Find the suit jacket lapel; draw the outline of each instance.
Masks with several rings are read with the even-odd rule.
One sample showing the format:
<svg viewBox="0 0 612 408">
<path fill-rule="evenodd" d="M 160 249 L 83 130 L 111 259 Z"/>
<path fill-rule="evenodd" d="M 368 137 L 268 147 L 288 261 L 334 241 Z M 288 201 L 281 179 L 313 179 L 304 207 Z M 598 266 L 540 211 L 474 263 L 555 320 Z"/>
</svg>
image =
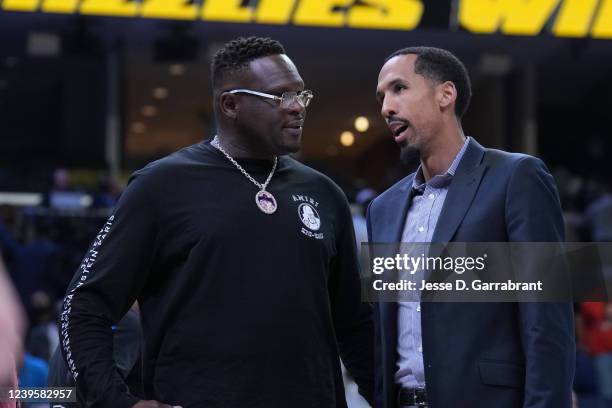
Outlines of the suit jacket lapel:
<svg viewBox="0 0 612 408">
<path fill-rule="evenodd" d="M 486 169 L 486 165 L 482 161 L 484 153 L 484 148 L 473 139 L 471 139 L 451 183 L 439 218 L 432 238 L 432 242 L 440 242 L 445 243 L 451 241 L 457 229 L 463 220 L 473 200 L 481 180 Z"/>
</svg>

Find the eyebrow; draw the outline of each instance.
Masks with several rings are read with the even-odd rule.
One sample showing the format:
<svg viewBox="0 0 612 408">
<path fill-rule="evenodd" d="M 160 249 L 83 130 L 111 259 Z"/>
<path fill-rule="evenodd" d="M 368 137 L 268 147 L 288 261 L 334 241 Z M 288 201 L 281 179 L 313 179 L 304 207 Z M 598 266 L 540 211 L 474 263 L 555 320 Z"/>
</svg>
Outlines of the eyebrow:
<svg viewBox="0 0 612 408">
<path fill-rule="evenodd" d="M 294 90 L 289 90 L 287 89 L 297 88 L 296 92 L 298 92 L 305 89 L 305 85 L 303 81 L 298 82 L 298 81 L 288 84 L 284 84 L 266 88 L 265 92 L 273 94 L 281 94 L 284 92 L 290 92 Z"/>
<path fill-rule="evenodd" d="M 395 78 L 389 82 L 389 83 L 384 87 L 387 88 L 391 87 L 399 83 L 406 83 L 405 79 L 399 78 Z M 384 92 L 380 91 L 376 91 L 376 98 L 379 103 L 381 103 L 384 98 Z"/>
</svg>

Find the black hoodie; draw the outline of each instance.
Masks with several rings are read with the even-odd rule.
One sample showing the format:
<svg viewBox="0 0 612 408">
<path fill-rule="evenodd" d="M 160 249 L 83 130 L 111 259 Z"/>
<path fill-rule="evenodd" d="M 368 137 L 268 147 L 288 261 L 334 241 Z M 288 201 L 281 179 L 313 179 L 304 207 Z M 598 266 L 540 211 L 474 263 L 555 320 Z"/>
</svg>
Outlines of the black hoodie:
<svg viewBox="0 0 612 408">
<path fill-rule="evenodd" d="M 129 392 L 113 364 L 111 325 L 119 320 L 135 300 L 139 300 L 145 343 L 144 366 L 144 398 L 184 407 L 257 408 L 346 407 L 338 353 L 369 401 L 373 391 L 373 337 L 370 306 L 361 302 L 357 258 L 350 212 L 345 196 L 331 180 L 287 156 L 281 157 L 267 190 L 275 196 L 279 209 L 272 215 L 265 214 L 254 203 L 258 188 L 207 141 L 185 148 L 134 173 L 116 209 L 94 241 L 68 289 L 60 319 L 61 350 L 76 381 L 79 398 L 96 407 L 130 407 L 139 400 Z M 273 163 L 263 160 L 238 160 L 241 165 L 260 183 L 268 176 Z"/>
</svg>

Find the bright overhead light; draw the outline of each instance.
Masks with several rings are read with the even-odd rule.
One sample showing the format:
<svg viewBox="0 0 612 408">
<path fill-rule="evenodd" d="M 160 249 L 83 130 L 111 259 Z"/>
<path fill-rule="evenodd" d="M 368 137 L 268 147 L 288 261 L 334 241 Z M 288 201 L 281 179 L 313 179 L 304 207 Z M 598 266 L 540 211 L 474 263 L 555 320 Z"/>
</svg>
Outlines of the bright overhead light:
<svg viewBox="0 0 612 408">
<path fill-rule="evenodd" d="M 133 133 L 140 134 L 144 133 L 146 131 L 146 127 L 144 123 L 142 122 L 135 122 L 131 125 L 131 129 Z"/>
<path fill-rule="evenodd" d="M 149 105 L 142 107 L 141 112 L 143 116 L 148 117 L 152 117 L 158 114 L 158 110 L 155 106 Z"/>
<path fill-rule="evenodd" d="M 163 87 L 157 87 L 153 89 L 152 94 L 155 99 L 161 100 L 167 98 L 169 94 L 168 89 Z"/>
<path fill-rule="evenodd" d="M 368 117 L 360 116 L 355 119 L 354 125 L 356 130 L 360 132 L 364 132 L 368 130 L 369 126 L 369 120 L 366 118 Z"/>
<path fill-rule="evenodd" d="M 340 138 L 340 142 L 343 146 L 348 147 L 352 146 L 353 145 L 355 141 L 355 137 L 353 133 L 349 131 L 346 131 L 341 134 Z"/>
<path fill-rule="evenodd" d="M 171 64 L 169 67 L 169 73 L 174 76 L 180 76 L 184 74 L 186 69 L 185 70 L 185 66 L 181 64 Z"/>
</svg>

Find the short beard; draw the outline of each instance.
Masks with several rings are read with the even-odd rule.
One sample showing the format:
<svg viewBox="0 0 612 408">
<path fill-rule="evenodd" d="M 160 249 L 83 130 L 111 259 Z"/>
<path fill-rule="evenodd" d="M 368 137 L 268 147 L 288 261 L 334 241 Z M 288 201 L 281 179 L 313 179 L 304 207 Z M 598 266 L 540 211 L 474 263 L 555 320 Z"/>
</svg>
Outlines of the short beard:
<svg viewBox="0 0 612 408">
<path fill-rule="evenodd" d="M 298 145 L 284 145 L 282 146 L 285 152 L 285 153 L 282 154 L 294 154 L 300 152 L 302 149 L 302 139 L 301 136 L 297 144 Z"/>
<path fill-rule="evenodd" d="M 401 146 L 400 155 L 400 159 L 403 164 L 410 168 L 414 167 L 416 168 L 420 162 L 420 149 L 414 145 L 410 145 L 406 142 L 403 143 L 406 143 Z"/>
</svg>

